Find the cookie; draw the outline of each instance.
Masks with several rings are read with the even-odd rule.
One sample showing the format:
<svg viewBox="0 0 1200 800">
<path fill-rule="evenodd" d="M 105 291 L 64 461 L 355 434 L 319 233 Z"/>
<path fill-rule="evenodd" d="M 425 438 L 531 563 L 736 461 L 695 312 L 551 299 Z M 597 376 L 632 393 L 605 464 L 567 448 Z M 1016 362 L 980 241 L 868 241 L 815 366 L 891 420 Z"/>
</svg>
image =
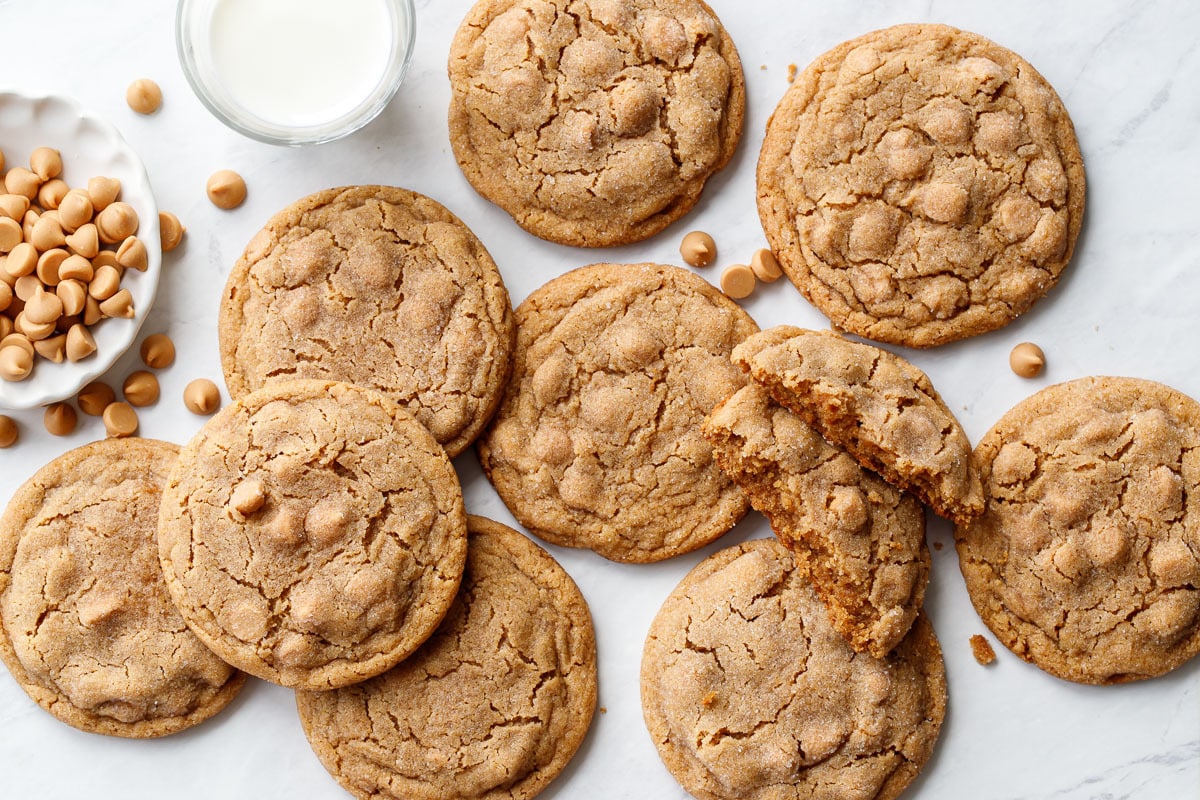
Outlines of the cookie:
<svg viewBox="0 0 1200 800">
<path fill-rule="evenodd" d="M 759 384 L 765 387 L 775 400 L 797 414 L 823 436 L 895 486 L 912 492 L 941 515 L 965 523 L 982 512 L 984 499 L 980 479 L 965 432 L 922 371 L 901 357 L 873 346 L 848 340 L 832 332 L 778 326 L 751 338 L 734 350 L 733 359 Z"/>
<path fill-rule="evenodd" d="M 225 707 L 242 687 L 245 677 L 214 655 L 189 630 L 170 599 L 158 561 L 155 535 L 160 497 L 178 450 L 177 446 L 144 438 L 103 440 L 72 450 L 39 469 L 15 494 L 0 520 L 0 657 L 24 692 L 60 720 L 83 731 L 133 738 L 155 737 L 175 733 L 204 721 Z"/>
<path fill-rule="evenodd" d="M 520 533 L 488 519 L 472 516 L 466 569 L 459 597 L 436 634 L 402 665 L 367 682 L 330 692 L 297 692 L 297 702 L 304 731 L 322 763 L 344 787 L 358 798 L 401 798 L 411 800 L 525 799 L 533 797 L 558 775 L 577 750 L 589 727 L 597 700 L 595 639 L 587 604 L 573 581 L 552 557 Z"/>
<path fill-rule="evenodd" d="M 1162 384 L 1132 378 L 1096 377 L 1050 386 L 1015 406 L 983 437 L 975 452 L 988 496 L 986 511 L 972 524 L 955 528 L 960 564 L 974 608 L 999 640 L 1021 658 L 1060 678 L 1087 684 L 1113 684 L 1153 677 L 1170 671 L 1200 652 L 1200 508 L 1193 501 L 1200 497 L 1200 403 Z"/>
<path fill-rule="evenodd" d="M 392 399 L 372 390 L 343 383 L 308 380 L 278 383 L 243 397 L 214 415 L 183 449 L 165 489 L 159 523 L 160 558 L 171 596 L 195 634 L 226 661 L 260 678 L 293 688 L 325 690 L 364 680 L 393 667 L 433 633 L 455 597 L 466 556 L 466 527 L 460 486 L 448 457 L 424 427 Z"/>
<path fill-rule="evenodd" d="M 831 624 L 857 651 L 883 657 L 903 639 L 921 610 L 930 568 L 930 556 L 924 540 L 924 512 L 919 502 L 858 465 L 849 455 L 830 445 L 799 417 L 773 401 L 765 390 L 756 385 L 744 387 L 713 410 L 702 429 L 721 468 L 744 490 L 752 506 L 767 516 L 779 540 L 792 551 L 796 568 L 808 579 L 828 610 Z"/>
<path fill-rule="evenodd" d="M 555 243 L 594 247 L 631 243 L 650 237 L 689 211 L 698 199 L 706 181 L 729 161 L 741 136 L 746 90 L 737 50 L 711 8 L 700 0 L 480 0 L 468 13 L 452 42 L 448 68 L 452 92 L 449 114 L 450 141 L 458 163 L 477 192 L 506 211 L 528 232 Z"/>
<path fill-rule="evenodd" d="M 906 639 L 885 659 L 854 652 L 828 622 L 824 608 L 779 541 L 763 538 L 722 550 L 696 566 L 668 597 L 650 627 L 641 665 L 641 691 L 644 719 L 665 766 L 688 792 L 701 800 L 798 800 L 819 797 L 894 799 L 916 777 L 933 750 L 945 714 L 946 683 L 940 646 L 926 617 L 920 615 Z"/>
<path fill-rule="evenodd" d="M 426 426 L 452 457 L 466 448 L 483 429 L 502 395 L 509 372 L 514 331 L 509 297 L 497 268 L 483 245 L 461 221 L 434 200 L 404 189 L 382 186 L 356 186 L 324 190 L 302 199 L 275 215 L 251 240 L 229 276 L 220 307 L 219 327 L 222 367 L 231 396 L 235 399 L 276 381 L 303 378 L 343 381 L 376 389 L 398 400 Z"/>
<path fill-rule="evenodd" d="M 518 335 L 512 380 L 496 417 L 478 444 L 480 465 L 509 509 L 525 528 L 550 543 L 591 549 L 612 561 L 655 562 L 696 549 L 728 531 L 749 508 L 741 490 L 713 463 L 712 450 L 700 434 L 700 423 L 715 405 L 746 382 L 728 359 L 735 345 L 758 328 L 744 311 L 701 278 L 681 268 L 651 264 L 596 264 L 569 272 L 533 292 L 517 309 Z"/>
<path fill-rule="evenodd" d="M 942 25 L 918 23 L 879 30 L 844 43 L 814 60 L 793 83 L 770 118 L 757 169 L 758 208 L 767 239 L 788 277 L 838 328 L 879 341 L 915 347 L 931 347 L 1000 328 L 1027 310 L 1056 283 L 1071 258 L 1083 218 L 1086 179 L 1080 150 L 1069 115 L 1049 83 L 1021 57 L 981 36 Z"/>
</svg>

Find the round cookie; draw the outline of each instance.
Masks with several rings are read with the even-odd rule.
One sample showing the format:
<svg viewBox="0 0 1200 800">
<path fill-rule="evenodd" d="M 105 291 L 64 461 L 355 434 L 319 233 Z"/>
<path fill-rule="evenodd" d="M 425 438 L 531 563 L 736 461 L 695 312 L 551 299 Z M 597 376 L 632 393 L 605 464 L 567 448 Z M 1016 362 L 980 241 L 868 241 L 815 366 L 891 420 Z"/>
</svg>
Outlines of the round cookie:
<svg viewBox="0 0 1200 800">
<path fill-rule="evenodd" d="M 533 235 L 558 243 L 593 247 L 632 243 L 651 236 L 685 214 L 695 204 L 707 179 L 727 163 L 741 138 L 746 90 L 737 50 L 712 10 L 700 0 L 480 0 L 468 13 L 452 42 L 448 68 L 452 92 L 449 114 L 450 141 L 457 161 L 473 187 Z"/>
<path fill-rule="evenodd" d="M 305 733 L 322 763 L 345 788 L 358 798 L 402 798 L 406 800 L 521 800 L 535 796 L 561 772 L 578 748 L 588 730 L 597 700 L 595 639 L 587 604 L 575 584 L 556 561 L 522 534 L 491 520 L 471 515 L 467 563 L 460 594 L 439 630 L 409 660 L 370 681 L 330 692 L 299 692 L 296 699 Z"/>
<path fill-rule="evenodd" d="M 970 525 L 955 528 L 960 564 L 974 607 L 999 640 L 1019 656 L 1057 677 L 1088 684 L 1111 684 L 1153 677 L 1167 672 L 1200 653 L 1200 479 L 1200 403 L 1168 387 L 1138 378 L 1094 377 L 1048 387 L 1015 406 L 983 437 L 975 452 L 989 499 L 984 514 Z"/>
<path fill-rule="evenodd" d="M 897 487 L 914 493 L 941 515 L 962 523 L 981 513 L 984 501 L 982 486 L 966 433 L 924 373 L 902 357 L 870 345 L 850 340 L 832 331 L 814 331 L 784 325 L 771 328 L 746 340 L 734 350 L 733 359 L 779 403 L 796 414 L 828 440 Z"/>
<path fill-rule="evenodd" d="M 590 548 L 612 561 L 654 562 L 696 549 L 728 531 L 749 508 L 743 493 L 720 470 L 699 430 L 703 417 L 745 382 L 728 358 L 735 345 L 758 328 L 743 310 L 694 273 L 673 266 L 596 264 L 569 272 L 533 292 L 517 310 L 518 337 L 512 382 L 490 428 L 477 444 L 481 465 L 509 509 L 525 528 L 555 545 Z"/>
<path fill-rule="evenodd" d="M 145 439 L 106 439 L 72 450 L 43 467 L 18 489 L 0 520 L 0 657 L 24 692 L 58 719 L 83 731 L 133 738 L 159 737 L 191 727 L 223 709 L 243 686 L 245 676 L 218 658 L 191 633 L 172 604 L 158 563 L 155 533 L 161 492 L 179 451 L 174 444 Z"/>
<path fill-rule="evenodd" d="M 353 186 L 326 190 L 307 196 L 272 217 L 250 242 L 228 277 L 220 309 L 219 328 L 222 366 L 230 394 L 235 399 L 275 381 L 303 378 L 343 381 L 373 388 L 397 399 L 427 427 L 452 457 L 464 450 L 483 429 L 499 401 L 509 374 L 514 331 L 510 301 L 498 270 L 483 245 L 461 221 L 437 202 L 414 192 L 388 186 Z"/>
<path fill-rule="evenodd" d="M 701 800 L 800 800 L 820 796 L 889 800 L 898 796 L 920 771 L 933 751 L 945 713 L 946 685 L 940 646 L 928 621 L 922 614 L 899 646 L 883 660 L 853 650 L 829 624 L 822 604 L 794 566 L 790 552 L 774 539 L 758 539 L 720 551 L 696 566 L 667 598 L 650 627 L 641 665 L 641 696 L 646 725 L 666 767 L 689 793 Z"/>
<path fill-rule="evenodd" d="M 796 415 L 774 401 L 761 386 L 747 385 L 716 407 L 705 421 L 701 432 L 713 447 L 718 464 L 745 492 L 752 506 L 767 516 L 779 540 L 792 551 L 796 568 L 805 576 L 825 605 L 832 625 L 856 651 L 883 657 L 904 638 L 921 610 L 930 569 L 930 556 L 925 543 L 924 511 L 919 501 L 859 465 L 850 455 L 831 445 Z"/>
<path fill-rule="evenodd" d="M 838 328 L 879 341 L 915 347 L 931 347 L 999 328 L 1027 310 L 1055 284 L 1072 255 L 1084 212 L 1085 171 L 1071 120 L 1053 88 L 1023 58 L 981 36 L 942 25 L 916 23 L 879 30 L 844 43 L 817 58 L 791 85 L 769 122 L 757 169 L 758 210 L 769 242 L 788 277 Z"/>
<path fill-rule="evenodd" d="M 187 623 L 208 646 L 229 663 L 266 680 L 294 688 L 325 690 L 364 680 L 389 669 L 416 649 L 437 627 L 456 595 L 466 554 L 465 516 L 459 483 L 447 456 L 422 425 L 391 399 L 375 391 L 343 383 L 309 380 L 279 383 L 242 397 L 215 415 L 183 449 L 164 492 L 159 524 L 160 557 L 170 593 Z"/>
</svg>

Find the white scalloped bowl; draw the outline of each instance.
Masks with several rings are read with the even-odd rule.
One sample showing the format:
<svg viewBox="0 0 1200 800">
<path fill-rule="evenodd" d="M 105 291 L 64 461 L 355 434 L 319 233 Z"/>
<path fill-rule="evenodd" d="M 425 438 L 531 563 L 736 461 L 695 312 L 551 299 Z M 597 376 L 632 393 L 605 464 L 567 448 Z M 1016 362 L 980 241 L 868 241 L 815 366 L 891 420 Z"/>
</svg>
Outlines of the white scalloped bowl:
<svg viewBox="0 0 1200 800">
<path fill-rule="evenodd" d="M 153 303 L 161 272 L 161 247 L 157 208 L 147 173 L 140 159 L 112 124 L 84 111 L 75 101 L 59 96 L 29 96 L 0 88 L 0 147 L 6 158 L 5 169 L 28 165 L 29 154 L 40 145 L 60 150 L 65 170 L 60 177 L 73 188 L 86 188 L 87 180 L 98 175 L 121 180 L 121 200 L 132 206 L 139 217 L 138 237 L 147 245 L 148 267 L 145 271 L 126 270 L 120 285 L 132 293 L 135 315 L 132 319 L 104 319 L 90 329 L 97 343 L 97 352 L 81 361 L 56 364 L 38 356 L 32 374 L 19 383 L 0 379 L 0 408 L 28 409 L 73 397 L 81 387 L 103 375 L 132 344 Z"/>
</svg>

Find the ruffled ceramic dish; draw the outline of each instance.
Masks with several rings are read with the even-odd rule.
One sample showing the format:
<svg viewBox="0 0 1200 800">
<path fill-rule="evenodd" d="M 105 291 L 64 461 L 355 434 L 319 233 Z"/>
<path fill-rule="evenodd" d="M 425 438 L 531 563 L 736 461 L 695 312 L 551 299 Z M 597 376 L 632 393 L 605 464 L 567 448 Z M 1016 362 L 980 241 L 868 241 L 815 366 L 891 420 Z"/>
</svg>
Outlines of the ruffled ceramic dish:
<svg viewBox="0 0 1200 800">
<path fill-rule="evenodd" d="M 95 353 L 77 362 L 65 361 L 57 364 L 39 357 L 30 376 L 19 383 L 0 379 L 0 409 L 27 409 L 70 398 L 84 385 L 100 377 L 132 344 L 154 301 L 161 270 L 161 248 L 157 208 L 146 171 L 138 156 L 111 124 L 83 110 L 75 101 L 60 96 L 29 96 L 0 88 L 0 148 L 6 157 L 6 169 L 28 165 L 29 154 L 40 145 L 60 150 L 64 166 L 62 177 L 72 188 L 86 187 L 89 178 L 106 175 L 121 180 L 120 199 L 133 207 L 139 218 L 138 236 L 145 244 L 149 262 L 146 271 L 126 270 L 120 287 L 131 291 L 135 315 L 130 319 L 116 318 L 102 320 L 90 329 L 98 346 Z"/>
</svg>

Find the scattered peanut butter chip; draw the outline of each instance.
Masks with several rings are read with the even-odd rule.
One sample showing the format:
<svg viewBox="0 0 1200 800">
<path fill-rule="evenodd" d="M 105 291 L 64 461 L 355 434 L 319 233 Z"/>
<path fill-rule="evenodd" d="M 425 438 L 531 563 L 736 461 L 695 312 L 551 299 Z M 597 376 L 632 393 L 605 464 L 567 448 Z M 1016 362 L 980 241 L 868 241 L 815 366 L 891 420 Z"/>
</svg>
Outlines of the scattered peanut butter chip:
<svg viewBox="0 0 1200 800">
<path fill-rule="evenodd" d="M 101 416 L 107 406 L 115 401 L 115 391 L 108 385 L 100 381 L 94 381 L 84 386 L 80 391 L 76 399 L 81 411 L 90 416 Z"/>
<path fill-rule="evenodd" d="M 241 482 L 234 488 L 230 498 L 230 505 L 243 516 L 248 516 L 258 511 L 264 506 L 266 498 L 265 490 L 259 480 L 251 478 Z"/>
<path fill-rule="evenodd" d="M 680 253 L 685 263 L 695 267 L 702 267 L 712 263 L 716 256 L 716 247 L 715 242 L 709 234 L 701 231 L 691 231 L 684 236 L 680 246 Z"/>
<path fill-rule="evenodd" d="M 142 343 L 140 349 L 140 356 L 145 365 L 153 369 L 162 369 L 171 365 L 175 359 L 176 352 L 173 342 L 167 335 L 159 333 L 149 335 Z"/>
<path fill-rule="evenodd" d="M 12 418 L 5 415 L 0 415 L 0 449 L 9 447 L 16 443 L 19 437 L 19 429 L 16 422 Z"/>
<path fill-rule="evenodd" d="M 247 188 L 244 180 L 237 172 L 223 168 L 211 175 L 206 184 L 206 191 L 211 202 L 219 208 L 229 210 L 240 206 L 247 196 Z"/>
<path fill-rule="evenodd" d="M 163 211 L 159 213 L 160 239 L 162 252 L 167 252 L 174 249 L 180 244 L 186 229 L 175 214 Z"/>
<path fill-rule="evenodd" d="M 43 422 L 46 429 L 50 434 L 57 436 L 65 436 L 70 434 L 75 430 L 77 422 L 77 415 L 75 409 L 67 403 L 59 402 L 48 405 L 44 411 Z"/>
<path fill-rule="evenodd" d="M 147 371 L 135 371 L 126 378 L 123 384 L 123 392 L 126 402 L 135 407 L 143 407 L 151 405 L 159 399 L 160 389 L 158 381 L 154 375 Z"/>
<path fill-rule="evenodd" d="M 975 660 L 982 665 L 987 665 L 996 660 L 996 653 L 985 637 L 979 634 L 975 634 L 970 637 L 970 644 Z"/>
<path fill-rule="evenodd" d="M 763 248 L 755 251 L 751 258 L 750 267 L 757 279 L 767 283 L 775 281 L 783 275 L 782 270 L 777 260 L 771 250 Z"/>
<path fill-rule="evenodd" d="M 161 89 L 155 81 L 145 78 L 134 80 L 126 89 L 126 101 L 130 108 L 137 113 L 147 115 L 154 113 L 162 106 L 162 94 Z"/>
<path fill-rule="evenodd" d="M 136 411 L 128 403 L 117 401 L 109 404 L 104 410 L 102 416 L 107 435 L 112 438 L 123 438 L 133 435 L 138 430 L 138 419 Z"/>
<path fill-rule="evenodd" d="M 742 299 L 747 297 L 753 292 L 756 280 L 753 272 L 749 266 L 741 264 L 736 264 L 727 268 L 721 275 L 720 284 L 722 291 L 732 299 Z"/>
<path fill-rule="evenodd" d="M 192 381 L 185 387 L 183 395 L 184 403 L 188 410 L 195 414 L 202 415 L 209 415 L 215 412 L 220 404 L 220 393 L 215 383 L 209 379 L 201 378 Z"/>
<path fill-rule="evenodd" d="M 1013 372 L 1019 376 L 1026 378 L 1033 378 L 1041 373 L 1045 364 L 1045 356 L 1041 348 L 1035 344 L 1028 342 L 1024 342 L 1015 346 L 1010 354 L 1009 363 Z"/>
</svg>

